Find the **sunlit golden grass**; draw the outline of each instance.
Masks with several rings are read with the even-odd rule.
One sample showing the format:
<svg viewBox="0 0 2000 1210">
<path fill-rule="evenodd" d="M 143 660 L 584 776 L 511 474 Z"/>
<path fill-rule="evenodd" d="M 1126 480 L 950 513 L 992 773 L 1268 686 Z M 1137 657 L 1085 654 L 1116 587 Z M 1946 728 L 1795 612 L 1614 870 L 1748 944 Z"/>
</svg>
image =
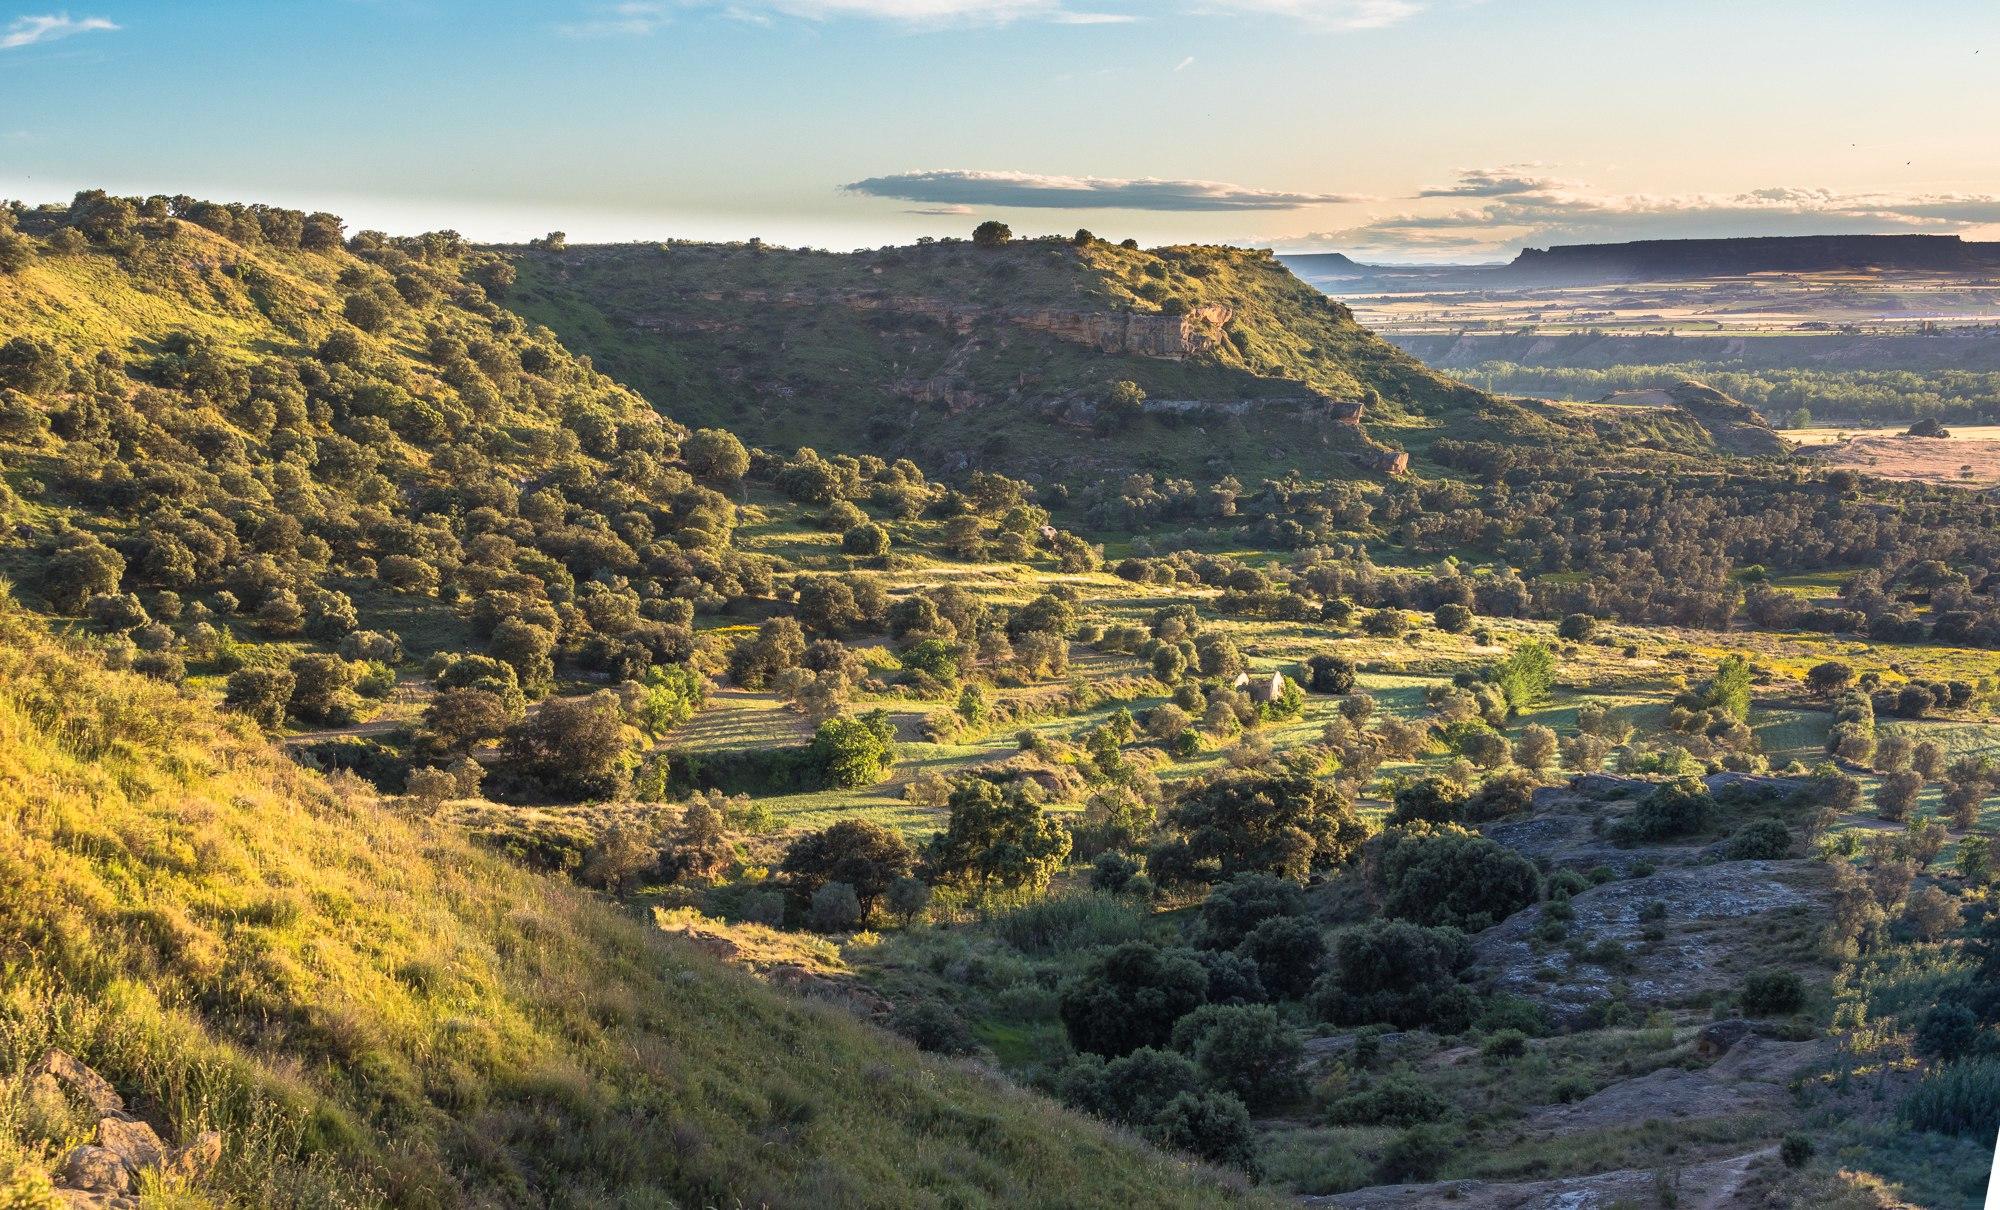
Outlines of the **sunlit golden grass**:
<svg viewBox="0 0 2000 1210">
<path fill-rule="evenodd" d="M 329 782 L 291 765 L 234 722 L 157 684 L 103 670 L 55 643 L 10 605 L 0 605 L 0 1189 L 17 1168 L 45 1166 L 78 1139 L 71 1126 L 24 1112 L 22 1071 L 52 1044 L 71 1050 L 106 1075 L 170 1140 L 212 1126 L 227 1140 L 223 1166 L 179 1205 L 771 1205 L 1212 1204 L 1238 1196 L 1207 1176 L 1015 1089 L 926 1057 L 833 1008 L 785 999 L 569 885 L 508 866 L 445 826 L 399 815 L 354 781 Z"/>
</svg>

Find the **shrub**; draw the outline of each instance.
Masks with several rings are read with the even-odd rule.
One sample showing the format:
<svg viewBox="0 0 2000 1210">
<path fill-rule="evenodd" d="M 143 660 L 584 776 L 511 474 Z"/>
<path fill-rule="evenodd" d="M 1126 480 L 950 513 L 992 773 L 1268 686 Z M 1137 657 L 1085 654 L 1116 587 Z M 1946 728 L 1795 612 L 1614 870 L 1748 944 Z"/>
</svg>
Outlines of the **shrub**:
<svg viewBox="0 0 2000 1210">
<path fill-rule="evenodd" d="M 1101 894 L 1070 894 L 1033 903 L 1001 915 L 994 923 L 994 932 L 1000 939 L 1026 955 L 1042 957 L 1079 952 L 1138 939 L 1145 933 L 1145 921 L 1129 903 Z"/>
<path fill-rule="evenodd" d="M 1057 1072 L 1053 1080 L 1054 1095 L 1064 1103 L 1104 1119 L 1132 1126 L 1146 1126 L 1177 1096 L 1202 1090 L 1202 1075 L 1192 1060 L 1178 1052 L 1147 1047 L 1108 1061 L 1100 1055 L 1086 1053 L 1076 1057 Z"/>
<path fill-rule="evenodd" d="M 1393 829 L 1381 836 L 1372 866 L 1373 880 L 1383 899 L 1383 911 L 1388 916 L 1421 924 L 1479 931 L 1538 901 L 1541 890 L 1540 874 L 1528 858 L 1493 841 L 1456 828 L 1430 829 L 1420 825 L 1412 829 Z"/>
<path fill-rule="evenodd" d="M 1659 786 L 1638 807 L 1620 829 L 1622 839 L 1650 840 L 1654 841 L 1698 834 L 1712 828 L 1716 810 L 1714 799 L 1698 779 L 1686 777 Z"/>
<path fill-rule="evenodd" d="M 1303 995 L 1313 984 L 1326 949 L 1324 936 L 1318 926 L 1308 918 L 1300 916 L 1277 916 L 1262 921 L 1246 935 L 1235 952 L 1255 963 L 1263 987 L 1274 997 L 1295 998 Z"/>
<path fill-rule="evenodd" d="M 964 1021 L 950 1007 L 935 999 L 924 999 L 898 1007 L 889 1018 L 890 1028 L 925 1051 L 950 1055 L 970 1054 L 978 1048 Z"/>
<path fill-rule="evenodd" d="M 1815 1153 L 1815 1147 L 1811 1140 L 1802 1133 L 1794 1132 L 1786 1134 L 1781 1142 L 1779 1150 L 1781 1161 L 1786 1168 L 1796 1169 L 1804 1167 L 1811 1159 Z"/>
<path fill-rule="evenodd" d="M 1208 949 L 1235 949 L 1255 926 L 1272 917 L 1303 916 L 1307 910 L 1303 889 L 1295 882 L 1266 873 L 1251 872 L 1214 886 L 1199 908 L 1200 917 L 1193 935 L 1195 944 Z"/>
<path fill-rule="evenodd" d="M 1400 1029 L 1433 1028 L 1442 1033 L 1462 1033 L 1480 1009 L 1477 997 L 1459 979 L 1474 957 L 1465 935 L 1451 928 L 1429 928 L 1398 921 L 1374 921 L 1335 935 L 1330 970 L 1315 983 L 1308 1003 L 1319 1019 L 1342 1026 L 1384 1023 Z"/>
<path fill-rule="evenodd" d="M 1250 1170 L 1255 1164 L 1255 1137 L 1247 1109 L 1239 1099 L 1225 1093 L 1184 1091 L 1162 1108 L 1144 1134 L 1159 1147 L 1192 1155 L 1211 1162 Z"/>
<path fill-rule="evenodd" d="M 1527 1048 L 1527 1034 L 1517 1029 L 1503 1029 L 1489 1036 L 1482 1044 L 1482 1054 L 1489 1058 L 1516 1058 L 1525 1055 Z"/>
<path fill-rule="evenodd" d="M 1400 1184 L 1430 1179 L 1459 1149 L 1459 1137 L 1457 1132 L 1443 1126 L 1427 1125 L 1412 1128 L 1396 1138 L 1385 1150 L 1378 1164 L 1376 1175 L 1378 1180 L 1387 1184 Z"/>
<path fill-rule="evenodd" d="M 1732 860 L 1753 860 L 1782 859 L 1790 853 L 1792 836 L 1783 821 L 1767 818 L 1750 822 L 1739 829 L 1731 838 L 1725 848 L 1725 855 Z"/>
<path fill-rule="evenodd" d="M 1806 1000 L 1804 984 L 1797 973 L 1786 970 L 1765 970 L 1753 974 L 1746 978 L 1740 997 L 1740 1005 L 1745 1015 L 1760 1017 L 1788 1015 L 1802 1010 Z"/>
<path fill-rule="evenodd" d="M 1213 1087 L 1235 1094 L 1247 1106 L 1260 1112 L 1295 1096 L 1301 1088 L 1297 1070 L 1304 1051 L 1298 1033 L 1268 1005 L 1229 1006 L 1210 1004 L 1195 1010 L 1175 1023 L 1171 1036 L 1172 1048 L 1193 1058 Z"/>
<path fill-rule="evenodd" d="M 1328 1121 L 1336 1125 L 1387 1126 L 1405 1127 L 1440 1120 L 1449 1114 L 1452 1105 L 1443 1096 L 1407 1076 L 1395 1076 L 1379 1081 L 1368 1088 L 1348 1094 L 1333 1103 L 1328 1110 Z"/>
<path fill-rule="evenodd" d="M 854 930 L 862 921 L 862 909 L 853 887 L 843 882 L 834 881 L 826 883 L 813 892 L 806 915 L 806 922 L 809 928 L 821 932 L 845 932 Z"/>
<path fill-rule="evenodd" d="M 874 711 L 860 718 L 835 717 L 820 724 L 810 747 L 810 757 L 821 771 L 823 783 L 828 787 L 852 789 L 873 784 L 885 776 L 894 763 L 893 739 L 894 726 L 881 711 Z"/>
<path fill-rule="evenodd" d="M 1164 949 L 1142 941 L 1130 941 L 1097 954 L 1080 973 L 1065 981 L 1059 997 L 1059 1013 L 1072 1044 L 1079 1050 L 1108 1055 L 1123 1055 L 1142 1047 L 1165 1045 L 1175 1022 L 1204 1003 L 1208 975 L 1190 950 Z"/>
</svg>

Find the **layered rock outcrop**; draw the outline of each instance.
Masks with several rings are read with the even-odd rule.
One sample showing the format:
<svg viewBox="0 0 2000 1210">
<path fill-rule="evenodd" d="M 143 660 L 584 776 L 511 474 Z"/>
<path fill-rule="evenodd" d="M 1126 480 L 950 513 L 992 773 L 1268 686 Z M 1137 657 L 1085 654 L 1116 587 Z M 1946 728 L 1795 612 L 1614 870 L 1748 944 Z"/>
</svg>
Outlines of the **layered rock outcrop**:
<svg viewBox="0 0 2000 1210">
<path fill-rule="evenodd" d="M 1204 304 L 1177 314 L 1117 310 L 1038 307 L 996 307 L 953 302 L 938 298 L 849 290 L 745 291 L 705 291 L 693 296 L 701 301 L 784 306 L 841 306 L 860 311 L 893 313 L 937 325 L 966 336 L 982 325 L 1010 324 L 1097 349 L 1108 354 L 1178 359 L 1210 353 L 1221 347 L 1232 308 L 1218 304 Z M 640 315 L 631 322 L 642 330 L 664 332 L 686 326 L 687 321 L 664 315 Z"/>
</svg>

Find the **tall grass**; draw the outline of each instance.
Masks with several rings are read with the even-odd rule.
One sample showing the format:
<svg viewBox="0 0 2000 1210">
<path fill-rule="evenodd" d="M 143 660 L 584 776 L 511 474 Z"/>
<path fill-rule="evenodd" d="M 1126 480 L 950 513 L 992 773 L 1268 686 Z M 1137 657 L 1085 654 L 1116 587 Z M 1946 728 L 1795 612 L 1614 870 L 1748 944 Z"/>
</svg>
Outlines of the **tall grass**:
<svg viewBox="0 0 2000 1210">
<path fill-rule="evenodd" d="M 224 1163 L 197 1189 L 175 1191 L 173 1205 L 772 1205 L 1215 1204 L 1245 1197 L 1217 1176 L 1170 1159 L 1018 1090 L 928 1057 L 831 1007 L 784 998 L 568 885 L 511 866 L 440 823 L 398 816 L 352 779 L 324 779 L 287 763 L 238 722 L 157 683 L 95 667 L 0 598 L 0 1190 L 55 1160 L 88 1126 L 31 1110 L 21 1073 L 51 1045 L 71 1051 L 105 1075 L 171 1141 L 213 1127 L 225 1136 Z"/>
</svg>

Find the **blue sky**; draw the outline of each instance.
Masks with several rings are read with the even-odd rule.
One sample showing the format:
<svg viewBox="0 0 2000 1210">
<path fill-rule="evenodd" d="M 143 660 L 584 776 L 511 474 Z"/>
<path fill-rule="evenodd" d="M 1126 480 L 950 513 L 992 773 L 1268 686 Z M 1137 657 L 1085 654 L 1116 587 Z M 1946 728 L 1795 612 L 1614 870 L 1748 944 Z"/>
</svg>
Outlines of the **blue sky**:
<svg viewBox="0 0 2000 1210">
<path fill-rule="evenodd" d="M 402 231 L 449 225 L 478 238 L 513 239 L 560 227 L 575 239 L 742 238 L 842 248 L 959 232 L 990 216 L 1029 233 L 1089 227 L 1105 235 L 1348 250 L 1378 260 L 1492 259 L 1525 244 L 1682 235 L 1874 230 L 2000 235 L 2000 155 L 1990 131 L 2000 107 L 2000 6 L 1981 0 L 1857 3 L 1846 0 L 1009 0 L 153 0 L 0 8 L 0 195 L 43 202 L 89 186 L 333 208 L 358 224 Z"/>
</svg>

